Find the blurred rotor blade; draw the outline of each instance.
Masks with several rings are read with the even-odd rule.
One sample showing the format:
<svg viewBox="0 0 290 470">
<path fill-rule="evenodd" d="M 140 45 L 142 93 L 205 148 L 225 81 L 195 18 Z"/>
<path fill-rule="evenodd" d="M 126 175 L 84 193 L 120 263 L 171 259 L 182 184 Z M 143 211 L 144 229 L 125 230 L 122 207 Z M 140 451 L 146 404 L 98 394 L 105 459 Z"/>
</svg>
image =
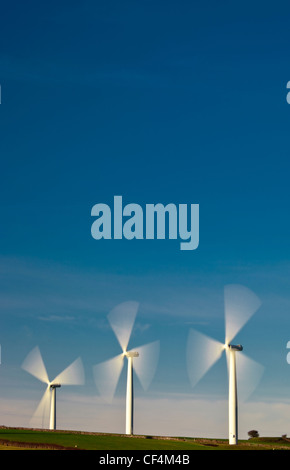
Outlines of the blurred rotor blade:
<svg viewBox="0 0 290 470">
<path fill-rule="evenodd" d="M 78 358 L 58 375 L 53 381 L 53 383 L 59 383 L 62 385 L 82 385 L 84 382 L 84 370 L 82 362 L 80 358 Z"/>
<path fill-rule="evenodd" d="M 160 341 L 155 341 L 134 349 L 139 353 L 139 357 L 134 358 L 133 362 L 133 366 L 136 373 L 144 390 L 148 390 L 149 387 L 154 377 L 156 371 L 159 358 L 160 350 Z"/>
<path fill-rule="evenodd" d="M 225 346 L 221 343 L 195 330 L 191 329 L 189 332 L 187 344 L 187 367 L 189 379 L 192 387 L 194 387 L 221 356 Z"/>
<path fill-rule="evenodd" d="M 40 428 L 48 428 L 49 422 L 50 408 L 51 394 L 50 389 L 50 385 L 49 383 L 30 421 L 30 422 L 33 427 Z"/>
<path fill-rule="evenodd" d="M 123 352 L 126 351 L 135 320 L 139 306 L 139 302 L 129 301 L 120 304 L 113 309 L 108 315 L 108 320 L 121 346 Z"/>
<path fill-rule="evenodd" d="M 232 339 L 236 336 L 238 332 L 245 324 L 253 314 L 257 311 L 261 304 L 260 299 L 249 289 L 243 286 L 235 284 L 225 286 L 224 291 L 225 319 L 225 343 L 229 344 Z"/>
<path fill-rule="evenodd" d="M 112 401 L 115 393 L 124 363 L 124 357 L 122 353 L 114 358 L 93 366 L 93 372 L 96 385 L 99 392 L 102 398 L 108 402 Z"/>
<path fill-rule="evenodd" d="M 22 368 L 28 372 L 33 375 L 41 381 L 45 383 L 49 383 L 49 380 L 45 366 L 39 349 L 37 345 L 28 355 L 22 364 Z"/>
<path fill-rule="evenodd" d="M 261 379 L 264 372 L 264 367 L 259 363 L 250 358 L 243 353 L 239 352 L 236 355 L 237 379 L 237 384 L 238 396 L 241 401 L 246 401 L 254 391 L 257 387 Z"/>
</svg>

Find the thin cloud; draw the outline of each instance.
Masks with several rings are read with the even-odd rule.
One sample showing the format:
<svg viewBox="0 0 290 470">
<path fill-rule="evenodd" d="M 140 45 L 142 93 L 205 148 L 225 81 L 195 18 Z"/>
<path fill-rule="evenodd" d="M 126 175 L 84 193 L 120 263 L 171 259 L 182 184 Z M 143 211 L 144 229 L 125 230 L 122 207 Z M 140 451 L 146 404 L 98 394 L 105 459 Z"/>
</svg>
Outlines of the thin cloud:
<svg viewBox="0 0 290 470">
<path fill-rule="evenodd" d="M 38 61 L 29 61 L 16 57 L 8 57 L 2 56 L 0 60 L 0 68 L 2 80 L 11 80 L 28 82 L 55 83 L 66 85 L 70 84 L 75 85 L 89 85 L 95 88 L 101 85 L 112 86 L 120 86 L 144 88 L 145 86 L 160 88 L 177 86 L 176 81 L 169 76 L 156 71 L 151 67 L 150 72 L 146 66 L 126 66 L 122 65 L 118 66 L 93 66 L 90 64 L 82 68 L 82 72 L 72 63 L 60 61 L 51 61 L 42 59 Z"/>
</svg>

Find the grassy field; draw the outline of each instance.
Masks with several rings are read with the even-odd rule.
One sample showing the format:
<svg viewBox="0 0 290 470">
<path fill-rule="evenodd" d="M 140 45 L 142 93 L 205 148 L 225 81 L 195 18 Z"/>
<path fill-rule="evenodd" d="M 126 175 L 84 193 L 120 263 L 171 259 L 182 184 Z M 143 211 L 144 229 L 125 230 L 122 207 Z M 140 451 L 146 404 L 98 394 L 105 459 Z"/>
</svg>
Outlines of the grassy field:
<svg viewBox="0 0 290 470">
<path fill-rule="evenodd" d="M 48 431 L 18 428 L 14 428 L 0 427 L 0 450 L 22 450 L 26 449 L 51 450 L 122 450 L 161 451 L 208 450 L 282 450 L 290 450 L 290 440 L 283 438 L 259 438 L 242 441 L 236 446 L 229 446 L 226 440 L 220 440 L 196 438 L 175 438 L 147 436 L 138 436 L 130 437 L 125 435 L 121 435 L 94 433 L 87 433 L 67 431 Z"/>
</svg>

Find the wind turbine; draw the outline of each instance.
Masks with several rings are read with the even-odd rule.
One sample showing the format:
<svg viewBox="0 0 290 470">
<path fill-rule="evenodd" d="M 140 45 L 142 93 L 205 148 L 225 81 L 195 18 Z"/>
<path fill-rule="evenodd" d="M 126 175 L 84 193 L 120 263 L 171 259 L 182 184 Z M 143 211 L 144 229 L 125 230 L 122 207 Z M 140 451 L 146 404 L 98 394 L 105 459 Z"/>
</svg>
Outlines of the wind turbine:
<svg viewBox="0 0 290 470">
<path fill-rule="evenodd" d="M 237 361 L 239 364 L 239 387 L 244 385 L 244 397 L 249 396 L 257 385 L 263 372 L 263 368 L 261 365 L 247 357 L 242 353 L 243 347 L 232 343 L 232 341 L 251 316 L 257 311 L 261 304 L 259 298 L 250 290 L 243 286 L 235 284 L 231 284 L 224 287 L 225 331 L 225 342 L 221 343 L 195 330 L 191 329 L 189 333 L 187 347 L 187 365 L 189 378 L 193 388 L 206 373 L 220 358 L 223 352 L 226 352 L 228 368 L 229 384 L 228 409 L 229 429 L 229 444 L 234 445 L 238 443 L 238 409 L 237 386 Z M 245 374 L 240 384 L 241 372 Z M 238 351 L 238 359 L 236 362 L 236 354 Z M 250 380 L 251 386 L 248 385 Z"/>
<path fill-rule="evenodd" d="M 159 355 L 160 345 L 159 341 L 155 341 L 139 347 L 133 350 L 127 350 L 132 331 L 139 306 L 138 302 L 130 301 L 117 305 L 108 315 L 108 320 L 113 330 L 122 349 L 122 353 L 115 357 L 92 367 L 96 384 L 101 396 L 109 402 L 113 399 L 123 367 L 125 358 L 127 358 L 127 377 L 126 400 L 126 434 L 130 435 L 133 434 L 134 420 L 134 400 L 133 371 L 135 371 L 144 390 L 147 390 L 154 376 L 156 369 Z"/>
<path fill-rule="evenodd" d="M 49 381 L 48 375 L 38 346 L 36 346 L 28 355 L 22 364 L 22 368 L 43 382 L 47 385 L 46 389 L 34 414 L 32 420 L 41 419 L 43 426 L 43 421 L 48 418 L 47 414 L 49 414 L 49 429 L 56 429 L 56 388 L 58 388 L 62 385 L 82 385 L 84 382 L 84 372 L 82 362 L 80 358 L 77 359 L 58 375 L 53 381 Z"/>
</svg>

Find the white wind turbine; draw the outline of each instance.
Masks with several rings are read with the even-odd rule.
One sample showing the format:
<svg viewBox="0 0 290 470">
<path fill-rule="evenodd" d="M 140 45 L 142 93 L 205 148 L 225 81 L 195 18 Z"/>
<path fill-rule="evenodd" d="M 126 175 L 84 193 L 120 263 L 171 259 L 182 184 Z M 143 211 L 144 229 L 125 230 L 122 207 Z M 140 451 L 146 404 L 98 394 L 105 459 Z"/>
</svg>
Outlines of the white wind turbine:
<svg viewBox="0 0 290 470">
<path fill-rule="evenodd" d="M 136 373 L 144 390 L 147 390 L 154 376 L 156 369 L 159 355 L 160 345 L 159 341 L 155 341 L 139 347 L 133 350 L 127 350 L 128 345 L 132 331 L 139 306 L 137 302 L 130 301 L 120 304 L 111 311 L 108 316 L 108 320 L 117 338 L 122 350 L 122 353 L 113 358 L 94 366 L 93 371 L 96 384 L 101 396 L 109 402 L 113 399 L 123 367 L 125 356 L 128 360 L 127 369 L 126 408 L 126 434 L 133 434 L 134 391 L 133 388 L 133 368 Z"/>
<path fill-rule="evenodd" d="M 49 381 L 48 375 L 39 349 L 37 345 L 28 355 L 22 364 L 22 368 L 47 385 L 46 389 L 32 418 L 32 422 L 41 422 L 41 428 L 44 422 L 47 422 L 49 416 L 49 429 L 56 429 L 56 388 L 58 388 L 62 385 L 82 385 L 84 382 L 84 371 L 82 362 L 80 358 L 77 359 L 58 375 L 53 381 Z"/>
<path fill-rule="evenodd" d="M 238 441 L 238 410 L 237 387 L 236 356 L 236 352 L 239 352 L 238 357 L 238 365 L 239 391 L 243 385 L 244 398 L 250 395 L 257 385 L 263 373 L 263 368 L 261 365 L 242 354 L 243 346 L 232 344 L 232 341 L 240 330 L 261 305 L 259 298 L 249 289 L 240 285 L 232 284 L 225 286 L 224 292 L 225 326 L 225 344 L 221 343 L 203 334 L 192 329 L 190 329 L 187 346 L 187 365 L 189 378 L 193 388 L 221 356 L 224 350 L 226 352 L 228 368 L 229 382 L 228 413 L 229 411 L 229 445 L 235 445 Z"/>
</svg>

